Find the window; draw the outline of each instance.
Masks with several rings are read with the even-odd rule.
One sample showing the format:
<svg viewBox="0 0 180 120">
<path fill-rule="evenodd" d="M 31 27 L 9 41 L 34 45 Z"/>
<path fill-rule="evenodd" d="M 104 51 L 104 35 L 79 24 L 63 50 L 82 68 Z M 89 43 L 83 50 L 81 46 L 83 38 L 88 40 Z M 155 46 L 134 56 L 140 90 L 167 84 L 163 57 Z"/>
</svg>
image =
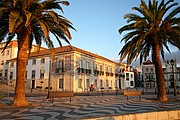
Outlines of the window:
<svg viewBox="0 0 180 120">
<path fill-rule="evenodd" d="M 36 63 L 36 59 L 33 59 L 32 61 L 32 65 L 35 65 Z"/>
<path fill-rule="evenodd" d="M 86 79 L 86 87 L 89 88 L 90 87 L 90 83 L 89 79 Z"/>
<path fill-rule="evenodd" d="M 173 80 L 174 75 L 170 75 L 170 80 Z"/>
<path fill-rule="evenodd" d="M 42 58 L 41 60 L 41 64 L 44 64 L 45 62 L 45 58 Z"/>
<path fill-rule="evenodd" d="M 25 77 L 27 80 L 27 70 L 26 73 Z"/>
<path fill-rule="evenodd" d="M 133 78 L 133 74 L 131 74 L 131 78 Z"/>
<path fill-rule="evenodd" d="M 35 72 L 37 71 L 33 70 L 32 69 L 32 74 L 31 78 L 34 79 L 35 79 Z"/>
<path fill-rule="evenodd" d="M 97 70 L 97 64 L 94 64 L 94 70 Z"/>
<path fill-rule="evenodd" d="M 132 81 L 130 81 L 130 86 L 133 86 L 134 84 L 134 82 Z"/>
<path fill-rule="evenodd" d="M 0 70 L 0 79 L 2 76 L 3 70 Z"/>
<path fill-rule="evenodd" d="M 5 79 L 7 79 L 8 73 L 8 69 L 5 70 L 5 74 L 4 77 L 5 75 Z"/>
<path fill-rule="evenodd" d="M 106 67 L 106 72 L 108 72 L 108 67 Z"/>
<path fill-rule="evenodd" d="M 86 69 L 90 69 L 90 62 L 87 61 L 86 64 Z"/>
<path fill-rule="evenodd" d="M 13 78 L 13 72 L 10 72 L 10 80 L 14 79 Z"/>
<path fill-rule="evenodd" d="M 146 68 L 146 72 L 149 72 L 149 70 L 150 69 Z"/>
<path fill-rule="evenodd" d="M 11 65 L 11 67 L 14 67 L 14 62 L 12 62 Z"/>
<path fill-rule="evenodd" d="M 28 65 L 28 61 L 27 59 L 26 65 Z"/>
<path fill-rule="evenodd" d="M 7 61 L 4 63 L 7 65 L 10 63 Z"/>
<path fill-rule="evenodd" d="M 117 79 L 116 81 L 115 79 L 115 87 L 117 87 L 118 83 Z"/>
<path fill-rule="evenodd" d="M 107 89 L 109 86 L 109 82 L 110 81 L 106 80 L 106 85 Z"/>
<path fill-rule="evenodd" d="M 7 50 L 6 55 L 9 55 L 9 50 Z"/>
<path fill-rule="evenodd" d="M 59 89 L 63 89 L 63 82 L 64 84 L 63 80 L 64 79 L 59 79 Z"/>
<path fill-rule="evenodd" d="M 1 65 L 4 65 L 4 61 L 1 61 Z"/>
<path fill-rule="evenodd" d="M 40 79 L 43 79 L 44 78 L 44 70 L 42 71 L 41 69 L 40 72 Z"/>
<path fill-rule="evenodd" d="M 79 60 L 79 68 L 83 68 L 83 61 L 81 60 Z"/>
<path fill-rule="evenodd" d="M 126 73 L 126 80 L 129 81 L 129 73 Z"/>
<path fill-rule="evenodd" d="M 150 72 L 153 73 L 153 68 L 152 69 L 151 67 Z"/>
<path fill-rule="evenodd" d="M 94 87 L 97 87 L 97 79 L 95 79 L 95 82 Z"/>
<path fill-rule="evenodd" d="M 100 65 L 100 71 L 104 71 L 102 69 L 102 65 Z"/>
<path fill-rule="evenodd" d="M 78 82 L 78 88 L 82 88 L 82 79 L 79 79 Z"/>
<path fill-rule="evenodd" d="M 110 73 L 112 73 L 112 68 L 110 68 Z"/>
<path fill-rule="evenodd" d="M 100 80 L 100 88 L 104 87 L 103 86 L 103 80 Z"/>
</svg>

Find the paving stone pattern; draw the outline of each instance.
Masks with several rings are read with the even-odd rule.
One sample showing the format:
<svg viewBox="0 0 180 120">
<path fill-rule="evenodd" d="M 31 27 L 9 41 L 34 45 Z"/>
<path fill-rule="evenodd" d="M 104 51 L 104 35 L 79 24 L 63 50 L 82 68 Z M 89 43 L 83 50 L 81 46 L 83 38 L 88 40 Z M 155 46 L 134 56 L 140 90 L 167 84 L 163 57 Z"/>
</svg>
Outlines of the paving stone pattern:
<svg viewBox="0 0 180 120">
<path fill-rule="evenodd" d="M 105 95 L 103 96 L 76 96 L 72 98 L 72 102 L 70 104 L 69 102 L 69 98 L 55 98 L 53 103 L 45 98 L 47 97 L 45 96 L 27 97 L 28 101 L 34 104 L 30 107 L 17 108 L 9 107 L 4 108 L 0 108 L 0 120 L 14 120 L 12 119 L 21 120 L 62 120 L 81 119 L 98 117 L 102 117 L 116 115 L 122 115 L 136 113 L 152 112 L 156 111 L 175 110 L 180 110 L 180 96 L 175 96 L 177 97 L 167 102 L 162 102 L 156 101 L 150 98 L 155 98 L 155 95 L 143 95 L 141 100 L 138 99 L 138 97 L 129 97 L 129 101 L 123 95 L 119 95 L 117 98 L 115 95 Z M 11 104 L 13 100 L 13 97 L 4 97 L 4 98 L 0 100 L 2 102 L 3 102 L 7 104 Z M 169 98 L 173 98 L 173 96 L 169 96 Z"/>
</svg>

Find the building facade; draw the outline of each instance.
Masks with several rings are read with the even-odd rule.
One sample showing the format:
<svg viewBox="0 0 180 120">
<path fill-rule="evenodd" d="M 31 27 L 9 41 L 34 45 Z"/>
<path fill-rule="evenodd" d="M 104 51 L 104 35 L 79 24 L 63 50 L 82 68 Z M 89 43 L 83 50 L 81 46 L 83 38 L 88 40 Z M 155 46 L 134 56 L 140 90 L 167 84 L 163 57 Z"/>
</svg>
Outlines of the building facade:
<svg viewBox="0 0 180 120">
<path fill-rule="evenodd" d="M 166 88 L 174 88 L 174 82 L 175 80 L 176 87 L 180 87 L 180 67 L 177 67 L 176 60 L 174 60 L 173 66 L 172 68 L 172 63 L 171 65 L 170 60 L 166 60 L 163 62 L 163 66 L 164 76 Z M 144 62 L 142 66 L 142 70 L 143 76 L 144 87 L 148 88 L 152 88 L 156 87 L 156 79 L 155 68 L 154 63 L 149 60 L 145 62 Z"/>
<path fill-rule="evenodd" d="M 156 86 L 156 80 L 155 67 L 153 63 L 154 62 L 152 62 L 149 60 L 145 61 L 147 62 L 143 62 L 142 67 L 143 82 L 144 84 L 142 85 L 146 88 L 155 88 Z"/>
<path fill-rule="evenodd" d="M 174 62 L 172 65 L 171 60 L 173 59 L 169 60 L 165 60 L 164 63 L 164 67 L 163 67 L 165 79 L 166 87 L 169 88 L 173 88 L 174 86 L 174 80 L 176 85 L 178 87 L 180 87 L 180 67 L 177 66 L 175 58 L 173 61 Z"/>
<path fill-rule="evenodd" d="M 26 88 L 30 88 L 34 89 L 38 88 L 45 89 L 48 87 L 49 80 L 50 82 L 50 86 L 53 90 L 58 91 L 66 91 L 83 92 L 91 90 L 99 90 L 104 89 L 106 90 L 119 88 L 124 89 L 127 87 L 135 87 L 134 80 L 134 75 L 131 69 L 126 65 L 119 64 L 106 58 L 78 48 L 71 46 L 65 46 L 63 47 L 55 48 L 55 57 L 53 62 L 51 58 L 51 54 L 50 50 L 46 49 L 39 51 L 39 53 L 35 52 L 31 53 L 28 59 L 26 69 L 27 69 L 26 74 Z M 16 56 L 13 57 L 6 60 L 7 64 L 3 65 L 3 76 L 7 76 L 7 79 L 3 79 L 8 85 L 15 86 L 16 82 Z"/>
<path fill-rule="evenodd" d="M 0 55 L 0 81 L 5 82 L 11 78 L 12 79 L 16 77 L 15 74 L 14 75 L 15 71 L 14 69 L 14 73 L 12 72 L 8 71 L 11 69 L 13 69 L 12 67 L 17 65 L 13 63 L 15 62 L 14 61 L 16 61 L 17 56 L 18 46 L 17 41 L 13 40 L 15 41 L 10 42 L 6 49 L 5 48 L 4 52 L 2 52 L 6 43 L 4 42 L 0 44 L 0 50 L 2 53 Z M 32 52 L 37 51 L 38 47 L 34 45 L 32 47 L 32 51 L 31 49 Z M 13 62 L 10 65 L 9 63 L 11 59 Z M 45 48 L 41 48 L 40 50 L 45 50 Z"/>
</svg>

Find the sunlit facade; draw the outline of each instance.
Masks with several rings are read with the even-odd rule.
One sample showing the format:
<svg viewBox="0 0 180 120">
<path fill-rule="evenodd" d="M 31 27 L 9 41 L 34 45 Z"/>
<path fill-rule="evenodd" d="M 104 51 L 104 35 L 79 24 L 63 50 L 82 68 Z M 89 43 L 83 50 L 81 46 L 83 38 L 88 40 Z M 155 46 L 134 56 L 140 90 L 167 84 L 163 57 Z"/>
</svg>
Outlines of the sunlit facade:
<svg viewBox="0 0 180 120">
<path fill-rule="evenodd" d="M 119 64 L 106 58 L 101 56 L 81 49 L 71 46 L 65 46 L 63 47 L 55 48 L 55 56 L 53 62 L 51 58 L 52 58 L 50 50 L 46 49 L 42 49 L 39 53 L 35 52 L 31 53 L 28 59 L 26 69 L 26 83 L 25 81 L 26 88 L 39 89 L 45 90 L 48 86 L 48 82 L 50 81 L 50 86 L 53 90 L 58 91 L 66 91 L 83 92 L 90 91 L 92 87 L 94 91 L 103 90 L 112 90 L 117 88 L 124 89 L 128 87 L 132 88 L 135 86 L 134 81 L 134 75 L 131 67 L 124 64 Z M 13 57 L 6 59 L 7 64 L 3 64 L 1 68 L 3 72 L 1 76 L 7 76 L 6 79 L 2 79 L 1 81 L 11 86 L 15 86 L 16 82 L 16 57 L 17 49 L 13 49 L 16 53 Z"/>
</svg>

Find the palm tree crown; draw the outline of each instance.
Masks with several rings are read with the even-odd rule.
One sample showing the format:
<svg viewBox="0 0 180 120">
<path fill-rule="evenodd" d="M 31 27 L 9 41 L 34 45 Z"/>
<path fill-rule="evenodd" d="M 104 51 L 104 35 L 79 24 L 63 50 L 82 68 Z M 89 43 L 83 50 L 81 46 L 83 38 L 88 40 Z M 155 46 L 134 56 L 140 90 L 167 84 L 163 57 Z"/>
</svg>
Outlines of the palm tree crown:
<svg viewBox="0 0 180 120">
<path fill-rule="evenodd" d="M 40 48 L 43 40 L 51 50 L 53 51 L 54 45 L 53 47 L 53 42 L 50 38 L 50 33 L 52 33 L 56 38 L 59 43 L 60 46 L 62 46 L 61 40 L 65 40 L 66 42 L 70 44 L 69 39 L 71 39 L 71 35 L 69 29 L 70 28 L 76 30 L 72 27 L 72 23 L 64 17 L 56 12 L 55 9 L 60 11 L 63 12 L 62 8 L 61 8 L 60 4 L 69 5 L 69 3 L 70 2 L 58 0 L 60 1 L 54 0 L 0 0 L 0 35 L 0 44 L 2 41 L 6 41 L 6 44 L 3 50 L 4 51 L 8 45 L 15 36 L 17 36 L 18 47 L 17 62 L 16 82 L 15 95 L 13 103 L 13 106 L 25 106 L 29 104 L 25 98 L 25 82 L 26 66 L 26 62 L 28 59 L 28 55 L 27 51 L 31 52 L 32 44 L 34 39 L 35 41 L 39 48 Z"/>
<path fill-rule="evenodd" d="M 148 5 L 143 1 L 145 0 L 141 0 L 140 7 L 133 7 L 132 9 L 137 11 L 141 15 L 129 13 L 124 16 L 125 19 L 127 19 L 128 24 L 119 29 L 119 33 L 121 34 L 123 32 L 127 31 L 127 32 L 120 42 L 125 41 L 125 44 L 119 53 L 120 57 L 121 57 L 121 61 L 127 57 L 127 63 L 131 63 L 133 59 L 137 59 L 138 56 L 140 56 L 140 62 L 141 64 L 143 59 L 146 60 L 147 56 L 149 56 L 150 51 L 152 55 L 152 59 L 155 65 L 156 73 L 156 78 L 157 82 L 158 92 L 157 98 L 162 101 L 166 101 L 168 100 L 166 94 L 164 78 L 164 75 L 160 58 L 160 53 L 162 56 L 164 60 L 164 48 L 165 48 L 170 52 L 168 45 L 169 44 L 171 44 L 175 46 L 180 49 L 180 17 L 176 17 L 180 12 L 180 6 L 176 6 L 179 4 L 171 0 L 166 1 L 162 0 L 159 5 L 157 0 L 150 0 L 148 1 Z"/>
<path fill-rule="evenodd" d="M 162 0 L 160 4 L 158 6 L 158 1 L 154 0 L 153 1 L 149 0 L 149 5 L 145 5 L 147 4 L 142 0 L 139 9 L 138 7 L 134 7 L 131 9 L 138 11 L 141 15 L 142 16 L 135 14 L 130 13 L 125 15 L 124 18 L 127 19 L 128 25 L 126 25 L 119 29 L 120 34 L 125 31 L 129 32 L 123 37 L 121 41 L 125 41 L 125 45 L 120 52 L 121 58 L 124 59 L 127 55 L 127 59 L 128 63 L 131 63 L 134 58 L 136 59 L 140 54 L 140 62 L 142 62 L 143 57 L 146 61 L 147 56 L 149 56 L 149 52 L 152 51 L 152 46 L 153 48 L 154 44 L 160 44 L 161 54 L 164 59 L 164 48 L 165 48 L 170 52 L 169 48 L 168 47 L 168 43 L 172 44 L 180 49 L 180 18 L 176 16 L 180 11 L 180 6 L 177 7 L 168 13 L 169 10 L 178 5 L 178 3 L 174 3 L 170 4 L 173 0 L 169 0 L 169 1 L 165 3 L 164 0 Z"/>
<path fill-rule="evenodd" d="M 50 40 L 49 32 L 51 32 L 57 39 L 60 45 L 61 46 L 62 46 L 61 39 L 67 41 L 65 42 L 69 43 L 69 39 L 71 39 L 71 35 L 69 29 L 70 28 L 74 29 L 71 22 L 61 15 L 57 14 L 54 10 L 56 9 L 61 11 L 63 12 L 62 8 L 61 8 L 60 4 L 68 5 L 70 4 L 66 1 L 55 2 L 57 1 L 55 0 L 7 0 L 1 0 L 0 3 L 0 23 L 1 21 L 0 30 L 0 42 L 4 41 L 5 39 L 7 43 L 4 49 L 6 48 L 6 47 L 14 37 L 16 35 L 17 35 L 18 42 L 20 46 L 24 41 L 20 41 L 19 37 L 22 37 L 23 34 L 22 34 L 24 30 L 27 30 L 29 35 L 29 47 L 28 49 L 30 50 L 32 45 L 33 39 L 34 39 L 39 46 L 41 46 L 42 40 L 47 44 L 49 48 L 53 48 L 53 43 L 51 39 Z"/>
</svg>

